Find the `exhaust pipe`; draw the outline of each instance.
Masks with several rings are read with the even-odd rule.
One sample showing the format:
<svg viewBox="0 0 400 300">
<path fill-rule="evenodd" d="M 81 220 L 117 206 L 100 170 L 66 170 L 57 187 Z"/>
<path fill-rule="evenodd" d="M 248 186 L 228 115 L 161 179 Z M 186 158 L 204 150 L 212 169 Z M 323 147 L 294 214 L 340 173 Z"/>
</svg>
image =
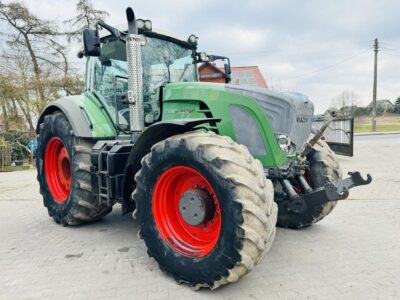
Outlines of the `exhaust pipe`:
<svg viewBox="0 0 400 300">
<path fill-rule="evenodd" d="M 128 34 L 126 40 L 127 66 L 128 72 L 128 97 L 130 116 L 130 130 L 133 132 L 142 132 L 144 127 L 143 91 L 142 74 L 141 49 L 141 40 L 138 34 L 138 30 L 135 15 L 133 9 L 129 7 L 126 10 L 128 26 Z"/>
</svg>

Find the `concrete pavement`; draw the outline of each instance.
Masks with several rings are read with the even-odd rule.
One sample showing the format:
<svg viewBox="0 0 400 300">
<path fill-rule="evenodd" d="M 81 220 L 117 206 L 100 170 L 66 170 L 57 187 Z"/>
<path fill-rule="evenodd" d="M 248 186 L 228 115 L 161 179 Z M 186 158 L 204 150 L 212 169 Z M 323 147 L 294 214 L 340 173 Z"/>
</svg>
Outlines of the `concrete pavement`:
<svg viewBox="0 0 400 300">
<path fill-rule="evenodd" d="M 53 222 L 42 205 L 34 170 L 11 173 L 0 173 L 0 299 L 251 299 L 400 299 L 400 134 L 381 138 L 355 138 L 355 158 L 340 158 L 344 171 L 360 170 L 364 174 L 369 171 L 373 177 L 372 185 L 352 190 L 350 199 L 339 203 L 331 215 L 316 225 L 300 231 L 278 229 L 274 245 L 262 262 L 247 276 L 236 283 L 213 291 L 203 290 L 196 292 L 185 286 L 176 284 L 174 280 L 162 273 L 153 259 L 147 257 L 144 243 L 137 237 L 138 227 L 130 216 L 121 217 L 119 207 L 102 221 L 79 227 L 62 227 Z"/>
</svg>

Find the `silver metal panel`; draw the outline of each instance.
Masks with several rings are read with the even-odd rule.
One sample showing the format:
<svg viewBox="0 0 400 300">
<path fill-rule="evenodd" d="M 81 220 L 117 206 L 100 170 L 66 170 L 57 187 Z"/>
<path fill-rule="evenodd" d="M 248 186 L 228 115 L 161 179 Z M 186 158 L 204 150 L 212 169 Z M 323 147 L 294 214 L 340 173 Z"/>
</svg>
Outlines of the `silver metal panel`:
<svg viewBox="0 0 400 300">
<path fill-rule="evenodd" d="M 353 156 L 354 150 L 353 143 L 354 145 L 354 118 L 350 117 L 344 117 L 330 122 L 323 135 L 323 137 L 333 151 L 337 154 L 348 156 Z M 317 129 L 321 128 L 325 122 L 323 118 L 318 118 L 313 123 L 313 127 Z"/>
<path fill-rule="evenodd" d="M 345 119 L 343 120 L 335 120 L 330 123 L 328 127 L 325 131 L 323 136 L 324 136 L 326 141 L 329 142 L 348 144 L 350 144 L 351 140 L 351 119 Z M 318 129 L 325 123 L 322 119 L 321 121 L 317 120 L 319 121 L 314 121 L 313 126 Z"/>
<path fill-rule="evenodd" d="M 130 114 L 130 127 L 131 131 L 138 132 L 143 131 L 144 125 L 143 93 L 142 73 L 141 50 L 141 39 L 139 35 L 129 34 L 127 37 L 126 48 L 127 46 L 127 54 L 128 76 L 128 95 Z"/>
<path fill-rule="evenodd" d="M 264 111 L 272 126 L 274 131 L 277 135 L 282 134 L 290 137 L 295 146 L 297 151 L 301 151 L 304 149 L 304 145 L 309 138 L 311 130 L 314 108 L 313 104 L 308 99 L 305 95 L 294 93 L 281 93 L 268 89 L 255 87 L 251 87 L 231 85 L 226 85 L 227 92 L 228 91 L 236 93 L 252 98 L 257 101 Z"/>
<path fill-rule="evenodd" d="M 257 124 L 255 120 L 247 111 L 240 107 L 236 105 L 230 105 L 230 113 L 231 113 L 234 132 L 238 143 L 245 145 L 253 156 L 257 156 L 266 155 L 266 149 L 261 136 L 260 131 Z"/>
</svg>

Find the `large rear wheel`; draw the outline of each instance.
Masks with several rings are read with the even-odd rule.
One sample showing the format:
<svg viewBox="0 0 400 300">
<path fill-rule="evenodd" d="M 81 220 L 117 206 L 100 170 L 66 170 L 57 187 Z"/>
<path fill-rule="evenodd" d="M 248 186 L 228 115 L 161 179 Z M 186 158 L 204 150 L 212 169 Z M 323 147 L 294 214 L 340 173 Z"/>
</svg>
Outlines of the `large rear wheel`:
<svg viewBox="0 0 400 300">
<path fill-rule="evenodd" d="M 40 133 L 38 137 L 37 177 L 40 185 L 40 192 L 43 197 L 44 206 L 47 207 L 49 215 L 58 223 L 65 225 L 76 225 L 97 220 L 101 218 L 111 211 L 112 208 L 104 204 L 100 204 L 95 198 L 92 191 L 90 172 L 90 154 L 93 143 L 85 139 L 76 138 L 66 116 L 59 111 L 45 117 L 44 121 L 40 126 Z"/>
<path fill-rule="evenodd" d="M 269 249 L 274 239 L 277 209 L 273 199 L 273 184 L 265 178 L 261 163 L 253 158 L 245 147 L 237 144 L 229 138 L 210 133 L 195 132 L 174 136 L 158 143 L 152 147 L 151 152 L 142 159 L 142 168 L 135 176 L 137 186 L 133 196 L 137 206 L 136 216 L 140 227 L 140 235 L 147 245 L 149 255 L 155 258 L 161 269 L 173 275 L 177 281 L 187 283 L 195 288 L 206 287 L 213 289 L 238 279 L 248 273 Z"/>
</svg>

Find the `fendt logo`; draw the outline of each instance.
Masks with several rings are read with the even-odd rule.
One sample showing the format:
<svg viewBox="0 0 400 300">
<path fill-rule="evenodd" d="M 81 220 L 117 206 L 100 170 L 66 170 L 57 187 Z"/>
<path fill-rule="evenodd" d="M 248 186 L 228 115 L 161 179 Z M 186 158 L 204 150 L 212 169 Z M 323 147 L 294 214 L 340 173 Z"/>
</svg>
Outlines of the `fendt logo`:
<svg viewBox="0 0 400 300">
<path fill-rule="evenodd" d="M 308 117 L 302 116 L 297 116 L 296 120 L 298 124 L 299 123 L 304 123 L 308 122 Z"/>
</svg>

